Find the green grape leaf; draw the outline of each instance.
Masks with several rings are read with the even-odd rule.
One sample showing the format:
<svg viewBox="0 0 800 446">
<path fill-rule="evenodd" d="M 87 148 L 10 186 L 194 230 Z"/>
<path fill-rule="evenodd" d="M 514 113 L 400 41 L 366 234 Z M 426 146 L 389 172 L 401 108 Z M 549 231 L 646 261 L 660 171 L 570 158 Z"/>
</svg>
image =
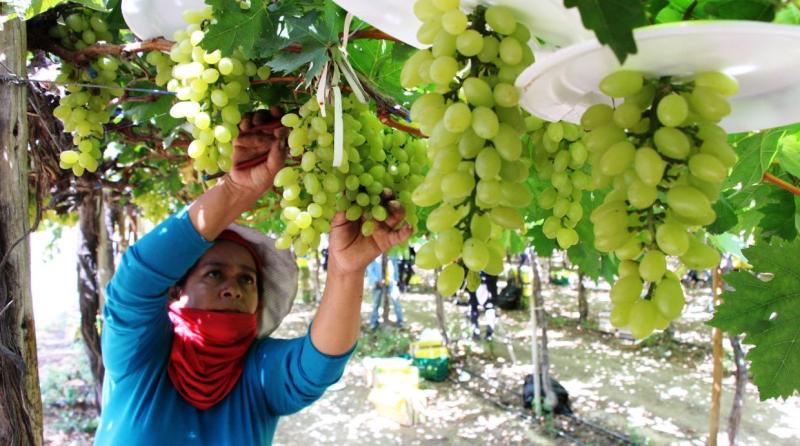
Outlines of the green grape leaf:
<svg viewBox="0 0 800 446">
<path fill-rule="evenodd" d="M 653 17 L 657 15 L 659 11 L 668 6 L 671 3 L 667 0 L 647 0 L 644 7 L 646 12 L 649 16 Z"/>
<path fill-rule="evenodd" d="M 126 102 L 124 106 L 124 113 L 126 117 L 136 124 L 152 121 L 162 134 L 167 134 L 180 125 L 182 120 L 174 118 L 168 113 L 174 101 L 174 96 L 170 95 L 163 95 L 156 100 L 148 102 Z"/>
<path fill-rule="evenodd" d="M 601 2 L 594 0 L 563 0 L 566 8 L 576 7 L 579 9 L 583 24 L 586 28 L 594 31 L 600 43 L 610 46 L 620 63 L 624 63 L 628 55 L 637 53 L 637 49 L 633 34 L 633 29 L 647 24 L 644 7 L 641 2 L 634 2 L 622 0 L 610 0 Z"/>
<path fill-rule="evenodd" d="M 381 91 L 393 98 L 405 101 L 409 101 L 412 97 L 406 95 L 404 90 L 400 84 L 400 74 L 404 61 L 416 50 L 412 47 L 401 43 L 371 39 L 360 39 L 349 42 L 348 47 L 349 60 L 354 69 L 360 73 L 373 84 L 378 86 Z"/>
<path fill-rule="evenodd" d="M 556 248 L 556 241 L 548 238 L 543 233 L 541 224 L 537 224 L 529 229 L 525 237 L 530 241 L 538 257 L 551 257 Z"/>
<path fill-rule="evenodd" d="M 772 190 L 768 198 L 768 203 L 757 209 L 757 212 L 763 215 L 759 223 L 761 230 L 761 236 L 766 239 L 770 239 L 776 236 L 786 240 L 794 240 L 798 235 L 798 230 L 796 226 L 796 216 L 798 212 L 794 195 L 787 191 L 773 186 Z"/>
<path fill-rule="evenodd" d="M 61 4 L 69 2 L 76 3 L 97 11 L 105 12 L 114 7 L 119 0 L 29 0 L 20 0 L 9 3 L 16 12 L 28 20 L 49 10 Z M 0 22 L 1 23 L 7 19 L 3 18 Z"/>
<path fill-rule="evenodd" d="M 605 279 L 609 283 L 614 283 L 618 274 L 619 263 L 613 258 L 609 255 L 603 255 L 602 258 L 601 273 L 601 277 Z"/>
<path fill-rule="evenodd" d="M 739 156 L 739 160 L 726 181 L 723 189 L 737 188 L 737 192 L 729 196 L 735 208 L 748 205 L 758 188 L 752 186 L 760 184 L 763 176 L 777 156 L 779 143 L 784 135 L 788 133 L 795 133 L 800 131 L 800 124 L 795 124 L 790 126 L 777 128 L 755 133 L 750 133 L 745 136 L 732 134 L 731 139 Z"/>
<path fill-rule="evenodd" d="M 703 19 L 732 20 L 773 21 L 776 10 L 775 3 L 771 0 L 704 0 L 699 2 L 699 5 L 692 18 Z"/>
<path fill-rule="evenodd" d="M 602 270 L 602 259 L 603 255 L 594 248 L 594 243 L 593 226 L 587 216 L 579 221 L 574 229 L 579 234 L 579 242 L 566 251 L 571 262 L 577 265 L 582 272 L 595 281 L 601 276 Z M 588 193 L 584 195 L 582 202 L 584 209 L 591 205 Z"/>
<path fill-rule="evenodd" d="M 258 55 L 256 43 L 261 35 L 278 34 L 277 18 L 271 16 L 268 7 L 269 3 L 262 0 L 251 0 L 251 7 L 245 10 L 239 7 L 238 2 L 231 0 L 207 0 L 206 4 L 212 6 L 217 22 L 210 25 L 201 43 L 202 47 L 208 51 L 219 49 L 223 55 L 227 56 L 240 47 L 247 58 L 254 58 Z"/>
<path fill-rule="evenodd" d="M 743 242 L 740 238 L 728 233 L 712 235 L 709 238 L 712 245 L 721 252 L 734 255 L 745 261 L 748 261 L 742 251 L 744 246 Z"/>
<path fill-rule="evenodd" d="M 518 254 L 522 252 L 527 247 L 523 240 L 519 235 L 517 231 L 506 231 L 504 237 L 504 244 L 508 250 L 512 254 Z"/>
<path fill-rule="evenodd" d="M 752 363 L 751 370 L 762 400 L 777 397 L 789 397 L 800 388 L 800 266 L 795 255 L 800 252 L 800 239 L 790 242 L 774 239 L 769 243 L 763 240 L 754 246 L 744 250 L 744 254 L 751 263 L 756 274 L 745 271 L 736 271 L 726 274 L 722 279 L 735 290 L 723 293 L 723 303 L 717 308 L 713 319 L 708 324 L 734 334 L 745 334 L 744 342 L 755 346 L 746 356 Z"/>
<path fill-rule="evenodd" d="M 276 71 L 286 73 L 290 73 L 305 65 L 310 63 L 314 67 L 321 68 L 330 58 L 327 48 L 325 46 L 317 45 L 310 47 L 304 44 L 303 51 L 298 53 L 286 52 L 282 52 L 266 64 Z"/>
<path fill-rule="evenodd" d="M 781 146 L 780 151 L 777 156 L 777 159 L 783 169 L 787 172 L 796 177 L 800 177 L 800 131 L 799 133 L 785 136 L 781 142 Z"/>
<path fill-rule="evenodd" d="M 713 206 L 713 208 L 717 216 L 715 221 L 710 226 L 706 227 L 707 231 L 713 234 L 721 234 L 731 229 L 737 224 L 738 220 L 736 213 L 736 210 L 726 196 L 723 195 Z"/>
<path fill-rule="evenodd" d="M 776 14 L 774 21 L 774 23 L 794 25 L 800 24 L 800 9 L 796 4 L 790 3 L 787 5 Z"/>
</svg>

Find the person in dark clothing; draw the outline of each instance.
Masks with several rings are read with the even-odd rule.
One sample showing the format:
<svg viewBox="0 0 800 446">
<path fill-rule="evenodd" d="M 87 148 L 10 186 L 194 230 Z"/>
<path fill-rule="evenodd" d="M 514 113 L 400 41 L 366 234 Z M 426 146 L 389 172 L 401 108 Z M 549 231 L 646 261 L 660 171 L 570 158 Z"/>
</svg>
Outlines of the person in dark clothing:
<svg viewBox="0 0 800 446">
<path fill-rule="evenodd" d="M 495 308 L 498 291 L 497 288 L 497 276 L 481 272 L 481 283 L 476 292 L 469 291 L 470 321 L 472 328 L 472 335 L 475 340 L 480 338 L 479 312 L 478 308 L 480 300 L 484 301 L 483 305 L 486 316 L 487 327 L 485 336 L 487 340 L 491 340 L 493 336 L 495 319 L 496 319 Z M 479 300 L 479 293 L 481 298 Z"/>
<path fill-rule="evenodd" d="M 415 251 L 413 247 L 409 246 L 408 251 L 408 257 L 401 257 L 398 263 L 399 273 L 399 279 L 398 284 L 400 292 L 404 293 L 408 290 L 411 278 L 414 273 L 413 267 L 415 260 Z"/>
</svg>

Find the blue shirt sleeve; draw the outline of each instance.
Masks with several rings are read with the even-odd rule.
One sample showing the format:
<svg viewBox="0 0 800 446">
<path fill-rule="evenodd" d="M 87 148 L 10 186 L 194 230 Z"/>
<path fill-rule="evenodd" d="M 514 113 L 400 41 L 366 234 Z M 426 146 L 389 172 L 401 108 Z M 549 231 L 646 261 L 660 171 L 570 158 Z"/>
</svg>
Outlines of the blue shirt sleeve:
<svg viewBox="0 0 800 446">
<path fill-rule="evenodd" d="M 346 353 L 333 356 L 321 352 L 313 345 L 310 334 L 303 337 L 288 340 L 282 339 L 267 338 L 258 342 L 255 358 L 257 362 L 259 382 L 269 409 L 275 416 L 292 414 L 308 406 L 321 397 L 327 387 L 337 382 L 341 377 L 347 362 L 355 349 L 355 345 Z"/>
<path fill-rule="evenodd" d="M 171 344 L 172 331 L 167 312 L 167 292 L 196 262 L 212 244 L 201 237 L 191 222 L 187 208 L 173 215 L 156 227 L 125 252 L 115 273 L 107 287 L 102 338 L 103 357 L 106 370 L 115 379 L 119 379 L 150 361 L 163 361 L 168 354 Z"/>
</svg>

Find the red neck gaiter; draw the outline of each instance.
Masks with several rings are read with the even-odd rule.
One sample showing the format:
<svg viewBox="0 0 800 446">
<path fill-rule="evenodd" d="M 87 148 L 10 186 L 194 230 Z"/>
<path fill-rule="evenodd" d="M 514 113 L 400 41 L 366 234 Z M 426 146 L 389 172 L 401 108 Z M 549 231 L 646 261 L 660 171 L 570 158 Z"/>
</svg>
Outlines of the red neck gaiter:
<svg viewBox="0 0 800 446">
<path fill-rule="evenodd" d="M 179 394 L 194 407 L 205 410 L 215 405 L 227 396 L 239 379 L 243 370 L 243 359 L 256 335 L 256 314 L 226 313 L 180 307 L 178 301 L 169 305 L 169 317 L 173 324 L 174 334 L 168 368 L 168 374 Z"/>
</svg>

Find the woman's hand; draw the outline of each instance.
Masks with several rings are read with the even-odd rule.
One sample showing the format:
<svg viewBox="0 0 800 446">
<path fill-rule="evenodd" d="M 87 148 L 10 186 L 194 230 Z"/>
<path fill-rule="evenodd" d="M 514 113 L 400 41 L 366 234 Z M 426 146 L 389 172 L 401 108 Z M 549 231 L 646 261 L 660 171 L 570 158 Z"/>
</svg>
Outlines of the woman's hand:
<svg viewBox="0 0 800 446">
<path fill-rule="evenodd" d="M 248 134 L 249 130 L 260 125 L 281 119 L 281 111 L 276 107 L 272 107 L 269 111 L 263 110 L 246 114 L 239 125 L 240 134 L 233 142 L 232 167 L 229 173 L 229 182 L 239 190 L 260 196 L 273 186 L 274 179 L 279 170 L 283 167 L 286 155 L 286 139 L 290 130 L 285 127 L 281 126 L 273 130 L 262 130 Z M 264 161 L 250 167 L 238 168 L 236 166 L 261 157 L 265 157 Z"/>
<path fill-rule="evenodd" d="M 398 201 L 390 201 L 387 206 L 389 214 L 386 220 L 382 222 L 375 222 L 375 227 L 372 235 L 368 237 L 364 236 L 361 231 L 362 220 L 348 221 L 344 212 L 339 212 L 333 217 L 329 248 L 329 268 L 340 274 L 357 273 L 363 275 L 364 269 L 379 255 L 386 252 L 392 247 L 406 241 L 412 233 L 412 228 L 404 222 L 400 228 L 394 229 L 404 219 L 405 211 Z"/>
</svg>

